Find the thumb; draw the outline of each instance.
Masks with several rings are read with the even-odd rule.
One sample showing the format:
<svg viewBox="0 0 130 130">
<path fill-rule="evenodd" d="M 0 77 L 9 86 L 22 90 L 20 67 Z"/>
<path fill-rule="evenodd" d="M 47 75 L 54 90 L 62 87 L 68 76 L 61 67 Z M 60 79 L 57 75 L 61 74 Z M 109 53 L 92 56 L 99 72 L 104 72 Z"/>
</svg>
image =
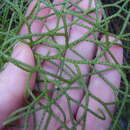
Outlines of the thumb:
<svg viewBox="0 0 130 130">
<path fill-rule="evenodd" d="M 9 62 L 6 68 L 3 72 L 0 73 L 0 129 L 2 126 L 2 124 L 4 120 L 6 120 L 9 115 L 10 114 L 22 105 L 24 100 L 24 94 L 26 86 L 26 83 L 29 78 L 29 73 L 19 68 L 13 64 Z M 28 45 L 20 43 L 21 44 L 17 44 L 17 45 L 14 49 L 12 56 L 15 59 L 30 65 L 34 66 L 34 58 L 32 52 L 32 51 Z M 33 87 L 35 80 L 35 75 L 33 75 L 31 80 L 30 82 L 30 86 Z"/>
</svg>

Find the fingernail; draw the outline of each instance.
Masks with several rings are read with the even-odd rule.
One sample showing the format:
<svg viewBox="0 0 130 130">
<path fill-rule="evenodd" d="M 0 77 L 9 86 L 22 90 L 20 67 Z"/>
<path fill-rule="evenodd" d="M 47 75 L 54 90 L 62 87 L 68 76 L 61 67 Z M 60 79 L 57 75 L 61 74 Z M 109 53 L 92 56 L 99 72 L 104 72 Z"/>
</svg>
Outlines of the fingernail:
<svg viewBox="0 0 130 130">
<path fill-rule="evenodd" d="M 13 50 L 16 48 L 19 43 L 16 43 L 13 48 Z"/>
<path fill-rule="evenodd" d="M 13 48 L 13 52 L 12 57 L 15 58 L 19 56 L 21 54 L 20 43 L 19 43 L 15 44 L 15 46 Z"/>
<path fill-rule="evenodd" d="M 8 62 L 4 64 L 3 69 L 6 69 L 9 63 L 10 62 Z"/>
<path fill-rule="evenodd" d="M 9 63 L 8 62 L 4 64 L 2 68 L 1 66 L 0 72 L 4 71 L 7 67 Z"/>
</svg>

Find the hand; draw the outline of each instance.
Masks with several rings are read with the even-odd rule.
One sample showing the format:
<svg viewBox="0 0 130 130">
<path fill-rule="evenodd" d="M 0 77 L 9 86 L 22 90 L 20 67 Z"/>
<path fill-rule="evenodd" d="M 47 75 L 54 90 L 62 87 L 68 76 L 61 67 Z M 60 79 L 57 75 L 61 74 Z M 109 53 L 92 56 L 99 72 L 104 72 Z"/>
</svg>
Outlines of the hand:
<svg viewBox="0 0 130 130">
<path fill-rule="evenodd" d="M 56 119 L 54 116 L 51 118 L 47 130 L 62 128 L 63 127 L 76 129 L 80 130 L 84 125 L 84 121 L 86 126 L 84 130 L 95 130 L 100 129 L 107 130 L 111 122 L 111 117 L 114 111 L 114 105 L 110 105 L 106 108 L 109 110 L 109 114 L 101 103 L 94 98 L 95 97 L 106 103 L 114 102 L 116 98 L 113 90 L 108 83 L 103 80 L 105 79 L 111 83 L 115 87 L 120 87 L 120 75 L 118 71 L 114 69 L 111 70 L 107 71 L 97 74 L 91 76 L 89 75 L 84 78 L 78 79 L 73 83 L 71 85 L 63 80 L 60 86 L 49 83 L 47 85 L 47 89 L 51 91 L 54 88 L 65 88 L 70 86 L 74 89 L 68 89 L 66 92 L 62 90 L 49 93 L 49 97 L 53 99 L 57 98 L 59 94 L 65 93 L 58 99 L 57 99 L 55 104 L 51 105 L 51 108 L 53 112 L 59 119 Z M 0 93 L 1 97 L 0 104 L 2 106 L 0 109 L 0 113 L 2 113 L 0 119 L 0 125 L 8 117 L 10 113 L 21 107 L 24 103 L 24 94 L 26 86 L 26 82 L 29 78 L 29 74 L 21 69 L 10 63 L 9 63 L 4 71 L 0 75 Z M 46 77 L 52 81 L 56 81 L 60 76 L 62 79 L 71 80 L 75 76 L 79 75 L 79 73 L 86 75 L 96 71 L 101 71 L 105 70 L 110 69 L 110 66 L 105 65 L 95 64 L 94 66 L 85 64 L 77 64 L 75 65 L 68 61 L 63 62 L 59 59 L 44 61 L 42 66 L 44 70 L 55 75 L 61 75 L 57 77 L 49 76 Z M 98 46 L 94 43 L 86 40 L 87 38 L 92 40 L 96 39 L 93 34 L 97 35 L 99 34 L 95 32 L 87 36 L 86 36 L 84 40 L 79 42 L 79 43 L 70 49 L 61 53 L 61 57 L 69 58 L 75 60 L 92 60 L 96 57 L 99 62 L 108 62 L 112 64 L 116 64 L 109 53 L 103 50 L 103 46 Z M 74 23 L 71 27 L 67 27 L 67 32 L 66 32 L 64 28 L 56 33 L 66 33 L 69 32 L 69 35 L 65 37 L 61 36 L 49 37 L 49 40 L 54 42 L 61 46 L 66 46 L 81 38 L 81 37 L 92 29 L 93 26 L 82 20 L 77 21 L 89 28 L 89 29 L 84 28 Z M 31 32 L 35 34 L 38 33 L 44 33 L 49 31 L 55 29 L 57 22 L 57 18 L 55 14 L 46 19 L 42 21 L 38 20 L 33 21 L 31 27 Z M 31 49 L 26 45 L 22 43 L 19 43 L 14 50 L 12 57 L 25 63 L 34 66 L 34 58 Z M 57 49 L 51 47 L 47 47 L 47 42 L 38 45 L 33 48 L 35 54 L 39 55 L 41 58 L 45 58 L 46 55 L 53 56 L 59 53 Z M 108 49 L 115 58 L 119 64 L 122 64 L 123 54 L 122 48 L 116 45 L 112 45 Z M 40 4 L 41 9 L 37 14 L 33 14 L 41 17 L 54 12 L 49 8 L 43 8 L 45 4 Z M 83 0 L 77 5 L 84 11 L 88 9 L 89 2 L 87 0 Z M 26 14 L 26 16 L 30 16 L 29 15 L 38 1 L 34 0 L 30 5 Z M 77 19 L 78 18 L 71 15 L 66 15 L 65 19 L 68 24 Z M 36 119 L 39 124 L 45 110 L 41 110 L 36 113 Z M 26 24 L 24 24 L 21 30 L 20 34 L 23 35 L 28 34 L 28 29 Z M 51 113 L 46 114 L 43 123 L 42 121 L 41 129 L 45 129 L 46 125 L 45 125 Z M 35 73 L 32 78 L 30 87 L 33 88 L 37 84 L 35 80 Z M 41 104 L 46 105 L 49 103 L 45 97 L 39 101 Z M 30 120 L 29 130 L 34 128 L 32 116 Z M 104 115 L 106 120 L 102 120 L 93 115 L 91 111 L 95 112 L 99 117 L 103 118 Z M 39 80 L 44 80 L 44 75 L 39 73 L 37 75 Z M 85 117 L 84 120 L 80 121 L 78 126 L 72 124 L 79 121 L 81 117 Z M 67 66 L 74 72 L 70 75 L 64 71 L 71 71 L 65 66 Z M 64 111 L 66 118 L 66 122 L 64 123 L 64 118 L 63 113 L 56 104 Z M 59 22 L 59 27 L 62 27 L 65 23 L 63 25 L 63 17 Z M 38 40 L 40 38 L 35 36 L 31 39 L 34 41 Z M 54 3 L 62 2 L 64 0 L 54 0 L 53 4 Z M 72 7 L 68 10 L 77 11 L 76 7 Z M 91 5 L 91 9 L 95 7 L 95 2 L 93 1 Z M 92 22 L 96 22 L 91 18 L 87 17 L 85 18 Z M 101 40 L 101 42 L 107 41 L 104 35 Z M 43 89 L 44 84 L 40 83 L 38 87 Z M 116 40 L 109 36 L 109 42 Z M 68 98 L 74 99 L 70 101 L 69 99 L 70 107 L 69 109 L 68 105 Z M 100 21 L 101 15 L 101 9 L 98 13 Z M 87 108 L 87 104 L 90 111 L 88 112 L 83 108 Z M 96 13 L 91 13 L 91 16 L 96 17 Z M 56 65 L 52 64 L 53 62 L 58 65 L 61 65 L 59 69 Z M 61 6 L 56 6 L 56 9 L 60 10 Z M 22 126 L 24 119 L 19 122 Z M 75 51 L 79 53 L 79 57 L 75 52 Z M 65 124 L 65 126 L 61 126 L 61 123 Z M 98 56 L 103 53 L 105 54 L 102 56 Z M 39 107 L 38 103 L 35 107 Z M 116 41 L 120 44 L 120 41 Z M 64 67 L 61 69 L 62 65 Z M 32 21 L 30 18 L 29 21 Z M 6 83 L 9 82 L 9 84 Z M 18 128 L 15 129 L 18 130 Z"/>
</svg>

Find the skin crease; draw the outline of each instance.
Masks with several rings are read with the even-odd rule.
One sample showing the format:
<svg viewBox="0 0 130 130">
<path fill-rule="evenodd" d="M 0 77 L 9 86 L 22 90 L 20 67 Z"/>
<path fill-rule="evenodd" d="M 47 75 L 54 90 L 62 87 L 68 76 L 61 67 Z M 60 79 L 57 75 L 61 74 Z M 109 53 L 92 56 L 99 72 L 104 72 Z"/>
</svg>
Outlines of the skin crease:
<svg viewBox="0 0 130 130">
<path fill-rule="evenodd" d="M 22 106 L 24 102 L 23 97 L 26 86 L 26 82 L 29 77 L 29 73 L 22 70 L 14 65 L 9 63 L 3 72 L 0 73 L 0 114 L 1 112 L 0 119 L 0 128 L 3 122 L 9 115 L 9 114 Z M 114 95 L 112 89 L 97 75 L 90 77 L 89 88 L 90 92 L 105 102 L 115 101 Z M 101 105 L 91 98 L 89 98 L 89 108 L 101 115 L 98 110 L 100 108 L 106 115 L 106 120 L 102 121 L 96 118 L 89 112 L 86 118 L 86 130 L 95 130 L 99 129 L 104 130 L 108 130 L 111 120 Z M 34 66 L 35 64 L 33 55 L 31 50 L 28 45 L 22 44 L 24 43 L 19 43 L 14 49 L 12 57 L 25 63 Z M 75 47 L 73 49 L 79 52 L 82 56 L 86 57 L 86 60 L 91 60 L 96 55 L 99 55 L 102 51 L 99 47 L 97 53 L 95 55 L 96 46 L 92 43 L 84 41 L 80 43 Z M 31 28 L 32 33 L 38 33 L 45 32 L 48 30 L 43 23 L 47 22 L 46 23 L 49 29 L 54 29 L 56 21 L 56 16 L 41 22 L 37 20 L 33 21 Z M 69 42 L 72 42 L 80 38 L 85 33 L 89 31 L 75 25 L 68 29 L 70 33 Z M 116 87 L 120 87 L 120 75 L 116 70 L 112 70 L 101 74 L 108 80 Z M 69 96 L 85 105 L 85 100 L 84 93 L 82 89 L 76 89 L 67 91 Z M 67 120 L 67 126 L 70 127 L 72 126 L 69 115 L 66 97 L 62 96 L 57 102 L 62 108 L 66 114 Z M 48 43 L 44 43 L 41 45 L 35 46 L 35 51 L 41 55 L 46 55 L 49 50 L 51 55 L 55 55 L 57 52 L 57 50 L 43 46 Z M 120 47 L 112 46 L 110 50 L 120 64 L 122 64 L 123 55 L 123 51 Z M 82 108 L 78 107 L 78 105 L 74 103 L 71 103 L 71 107 L 72 113 L 76 120 L 79 120 L 83 113 L 84 112 Z M 43 69 L 52 73 L 56 74 L 60 73 L 56 67 L 48 62 L 43 63 Z M 48 130 L 54 129 L 55 130 L 60 127 L 60 123 L 56 120 L 52 118 L 48 127 Z M 75 55 L 72 51 L 68 50 L 65 54 L 65 56 L 73 59 L 80 60 L 81 58 Z M 82 74 L 87 74 L 90 70 L 88 65 L 84 65 L 80 64 L 79 67 Z M 52 12 L 50 9 L 43 9 L 36 15 L 40 16 L 44 16 Z M 27 11 L 26 16 L 28 16 L 34 7 L 38 0 L 34 0 L 29 6 Z M 83 0 L 78 4 L 82 9 L 87 10 L 88 0 Z M 63 119 L 61 112 L 57 108 L 57 107 L 53 105 L 52 108 L 57 116 L 61 119 Z M 65 41 L 64 37 L 54 37 L 56 41 L 60 44 L 64 45 Z M 22 35 L 28 33 L 27 26 L 24 24 L 21 30 L 20 34 Z M 101 70 L 109 67 L 108 66 L 102 65 L 95 65 L 95 70 Z M 33 90 L 35 82 L 35 73 L 32 78 L 30 86 Z M 36 117 L 39 122 L 43 111 L 38 111 Z M 71 22 L 75 18 L 67 15 L 67 22 Z M 75 73 L 76 71 L 75 67 L 69 63 L 65 63 L 70 67 L 71 67 Z M 30 126 L 29 130 L 34 130 L 31 118 L 30 121 Z M 108 57 L 110 63 L 114 63 L 112 59 L 106 53 L 106 57 Z M 112 106 L 108 109 L 113 113 L 114 111 L 114 107 L 116 106 Z M 9 128 L 9 130 L 22 130 L 23 129 L 17 128 Z M 64 78 L 70 78 L 67 74 L 62 73 Z M 107 61 L 103 56 L 98 60 L 103 61 Z M 53 99 L 56 97 L 57 93 L 54 93 L 51 95 Z M 54 3 L 61 2 L 64 0 L 54 0 Z M 82 121 L 77 128 L 79 130 L 81 129 Z M 80 22 L 90 27 L 92 26 L 81 21 Z M 50 90 L 55 85 L 49 84 Z M 47 102 L 43 99 L 40 101 L 44 104 Z M 24 119 L 18 122 L 23 125 Z M 113 37 L 109 37 L 109 41 L 113 41 Z M 44 121 L 41 128 L 42 130 L 44 127 L 45 121 Z M 93 0 L 92 7 L 94 9 L 95 4 Z M 62 21 L 61 19 L 59 27 L 63 25 Z M 85 82 L 89 79 L 86 77 L 83 82 Z M 71 86 L 78 86 L 78 83 L 76 83 Z M 60 64 L 60 61 L 55 60 L 56 63 Z M 45 7 L 42 3 L 39 7 Z M 36 37 L 33 37 L 33 41 L 37 39 Z M 92 35 L 88 37 L 94 39 Z M 76 10 L 75 8 L 71 8 L 71 10 Z M 101 40 L 105 41 L 105 37 Z M 67 84 L 62 85 L 67 87 Z M 47 119 L 48 115 L 44 118 Z M 61 9 L 58 6 L 57 9 Z M 62 29 L 61 32 L 65 32 Z M 91 14 L 94 16 L 96 14 Z M 5 130 L 8 130 L 6 127 Z M 100 13 L 99 11 L 99 15 L 101 15 Z M 39 76 L 42 78 L 40 74 Z M 9 82 L 9 84 L 6 83 Z M 51 78 L 53 77 L 48 77 Z M 102 92 L 103 89 L 103 94 Z"/>
</svg>

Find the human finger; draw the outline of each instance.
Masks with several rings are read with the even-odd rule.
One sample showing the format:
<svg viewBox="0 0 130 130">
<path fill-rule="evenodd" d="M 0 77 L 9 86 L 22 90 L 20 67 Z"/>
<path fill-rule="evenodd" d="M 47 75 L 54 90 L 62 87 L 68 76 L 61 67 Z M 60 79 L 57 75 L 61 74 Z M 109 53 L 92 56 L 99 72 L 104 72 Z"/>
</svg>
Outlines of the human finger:
<svg viewBox="0 0 130 130">
<path fill-rule="evenodd" d="M 65 57 L 76 60 L 82 60 L 81 56 L 82 57 L 86 60 L 91 60 L 94 56 L 95 55 L 94 53 L 96 48 L 94 44 L 90 42 L 86 42 L 85 40 L 81 42 L 80 42 L 72 48 L 74 50 L 73 52 L 71 49 L 69 49 L 65 52 Z M 63 95 L 60 99 L 57 100 L 57 104 L 59 104 L 62 109 L 65 113 L 66 117 L 66 122 L 67 124 L 70 120 L 70 116 L 73 116 L 73 120 L 78 107 L 78 103 L 70 102 L 70 107 L 72 108 L 68 108 L 68 101 L 67 97 Z M 72 25 L 71 28 L 69 40 L 69 44 L 81 38 L 85 33 L 89 32 L 89 30 L 84 28 L 77 25 Z M 78 82 L 73 84 L 70 86 L 74 88 L 69 90 L 68 89 L 67 93 L 70 97 L 78 102 L 80 102 L 83 96 L 84 91 L 83 88 L 79 89 L 75 88 L 81 85 Z M 58 109 L 56 105 L 53 105 L 52 108 L 53 112 L 62 120 L 63 120 L 63 113 Z M 87 74 L 89 71 L 89 67 L 86 65 L 78 65 L 79 68 L 81 72 L 81 74 Z M 51 124 L 49 128 L 52 129 L 54 123 L 56 128 L 60 127 L 61 124 L 55 119 L 52 118 L 50 122 L 50 124 Z M 88 5 L 88 1 L 84 0 L 80 2 L 79 5 L 83 10 L 87 10 Z M 76 68 L 73 64 L 65 62 L 64 62 L 74 73 L 78 75 Z M 60 75 L 66 79 L 70 79 L 73 77 L 67 76 L 69 75 L 63 72 L 62 71 L 62 75 Z M 79 23 L 82 23 L 87 26 L 91 27 L 93 26 L 89 25 L 86 21 L 86 23 L 81 20 L 79 20 Z M 95 7 L 95 3 L 93 1 L 91 8 L 93 8 Z M 86 83 L 86 79 L 84 79 L 82 81 L 84 85 Z M 67 87 L 68 84 L 63 84 L 62 87 Z M 56 97 L 57 95 L 55 92 L 53 97 Z M 88 38 L 92 37 L 90 38 L 94 39 L 92 35 Z M 74 52 L 75 51 L 79 54 L 80 55 L 78 55 Z M 65 65 L 63 65 L 64 67 L 62 68 L 66 68 Z M 73 20 L 75 20 L 75 17 L 73 17 Z M 60 41 L 58 38 L 58 42 Z M 64 43 L 63 41 L 60 43 Z M 99 15 L 101 15 L 100 13 Z M 86 37 L 87 39 L 87 36 Z"/>
<path fill-rule="evenodd" d="M 90 93 L 94 96 L 100 100 L 105 103 L 108 103 L 115 102 L 117 97 L 117 92 L 115 92 L 113 88 L 110 87 L 110 83 L 113 87 L 120 88 L 121 76 L 118 70 L 117 69 L 113 69 L 108 71 L 100 73 L 100 75 L 98 74 L 92 76 L 90 80 L 89 89 Z M 95 100 L 92 96 L 89 96 L 89 101 L 88 108 L 99 115 L 101 117 L 105 116 L 105 120 L 102 120 L 97 117 L 91 113 L 89 112 L 87 112 L 86 123 L 85 122 L 86 128 L 88 130 L 90 129 L 95 130 L 99 129 L 108 130 L 112 119 L 111 120 L 111 115 L 113 114 L 115 109 L 115 105 L 111 105 L 107 106 L 107 110 L 99 101 Z M 109 63 L 116 64 L 122 64 L 123 60 L 123 49 L 117 45 L 113 45 L 113 46 L 109 48 L 110 53 L 107 52 L 102 56 L 99 59 L 100 62 L 103 62 L 108 61 Z M 100 71 L 111 68 L 110 66 L 97 64 L 94 66 L 94 70 L 99 71 Z M 77 120 L 79 120 L 83 115 L 83 114 L 86 110 L 81 107 L 80 107 L 77 114 Z M 103 51 L 100 47 L 98 49 L 97 56 L 99 56 Z M 116 39 L 115 38 L 109 37 L 109 41 L 112 42 Z M 85 98 L 87 97 L 84 97 L 82 101 L 82 104 L 85 105 L 86 100 Z M 104 41 L 106 40 L 105 37 L 101 40 Z M 115 59 L 114 60 L 110 54 L 111 53 Z M 120 44 L 122 43 L 120 41 L 116 41 Z M 80 124 L 83 125 L 83 122 Z M 115 60 L 117 61 L 115 63 Z M 108 112 L 109 110 L 109 114 Z"/>
<path fill-rule="evenodd" d="M 46 7 L 46 5 L 42 2 L 41 4 L 40 0 L 33 0 L 29 5 L 27 11 L 25 15 L 26 17 L 26 21 L 27 20 L 23 25 L 20 31 L 21 36 L 22 35 L 25 35 L 30 33 L 34 34 L 41 33 L 42 29 L 44 25 L 44 23 L 46 20 L 45 18 L 41 18 L 48 15 L 50 11 L 50 9 Z M 34 40 L 38 39 L 38 37 L 33 37 L 33 41 Z M 36 18 L 34 19 L 31 17 L 28 16 L 30 15 L 34 17 Z M 27 17 L 28 17 L 30 18 L 27 19 Z M 38 18 L 39 16 L 39 20 Z"/>
<path fill-rule="evenodd" d="M 24 98 L 26 87 L 27 80 L 29 80 L 29 73 L 21 69 L 15 65 L 11 63 L 8 63 L 4 71 L 3 70 L 0 74 L 0 110 L 1 115 L 0 116 L 0 127 L 4 126 L 2 125 L 3 121 L 5 121 L 10 114 L 18 108 L 22 106 L 24 102 Z M 19 45 L 18 43 L 14 50 L 12 56 L 15 59 L 30 65 L 33 66 L 34 66 L 34 58 L 31 50 L 28 45 L 20 43 Z M 35 80 L 35 76 L 34 74 L 31 78 L 30 83 L 30 87 L 33 88 Z"/>
<path fill-rule="evenodd" d="M 58 26 L 59 27 L 63 27 L 64 25 L 63 21 L 63 17 L 59 17 L 53 12 L 56 10 L 52 9 L 50 13 L 55 14 L 51 16 L 47 19 L 46 24 L 46 26 L 44 26 L 42 32 L 47 32 L 54 29 Z M 52 59 L 50 63 L 50 61 L 44 61 L 43 68 L 45 70 L 48 72 L 52 73 L 57 75 L 58 73 L 60 61 L 58 60 L 53 60 Z M 47 55 L 47 52 L 49 52 L 48 54 L 49 56 L 56 55 L 58 52 L 59 51 L 55 49 L 50 47 L 48 47 L 45 45 L 49 43 L 45 42 L 42 45 L 38 46 L 37 47 L 36 52 L 43 56 Z M 66 44 L 65 41 L 66 40 L 64 36 L 53 36 L 55 37 L 49 39 L 51 40 L 52 42 L 54 38 L 55 40 L 53 41 L 57 43 L 55 44 L 64 45 Z M 65 2 L 62 0 L 54 0 L 53 4 L 59 3 L 60 4 L 56 6 L 55 5 L 55 9 L 58 11 L 60 11 L 61 10 L 63 6 L 60 3 Z M 66 22 L 69 23 L 71 22 L 72 18 L 72 16 L 68 15 L 66 15 Z M 53 88 L 56 86 L 53 84 L 48 84 L 48 89 Z M 39 112 L 37 114 L 38 116 L 37 117 L 39 121 L 41 117 L 41 112 Z M 65 33 L 64 27 L 62 30 L 61 28 L 61 30 L 57 32 L 59 33 Z M 54 127 L 52 123 L 50 121 L 48 129 L 52 129 L 49 127 Z M 56 80 L 54 77 L 52 77 L 48 76 L 49 79 Z M 58 110 L 55 110 L 58 108 L 54 108 L 54 113 L 57 113 Z M 40 79 L 41 77 L 44 81 L 44 76 L 40 75 Z M 68 33 L 70 31 L 70 27 L 68 28 L 67 29 Z M 59 66 L 57 66 L 55 65 L 51 63 L 51 62 L 53 62 Z M 43 123 L 42 128 L 45 127 L 45 123 Z M 55 122 L 57 122 L 54 118 L 52 120 Z M 57 127 L 57 123 L 55 125 L 55 130 Z M 48 116 L 48 113 L 46 117 L 45 120 Z M 45 103 L 45 102 L 43 99 L 42 101 Z M 42 83 L 41 86 L 43 86 Z M 59 21 L 59 25 L 58 23 Z"/>
</svg>

